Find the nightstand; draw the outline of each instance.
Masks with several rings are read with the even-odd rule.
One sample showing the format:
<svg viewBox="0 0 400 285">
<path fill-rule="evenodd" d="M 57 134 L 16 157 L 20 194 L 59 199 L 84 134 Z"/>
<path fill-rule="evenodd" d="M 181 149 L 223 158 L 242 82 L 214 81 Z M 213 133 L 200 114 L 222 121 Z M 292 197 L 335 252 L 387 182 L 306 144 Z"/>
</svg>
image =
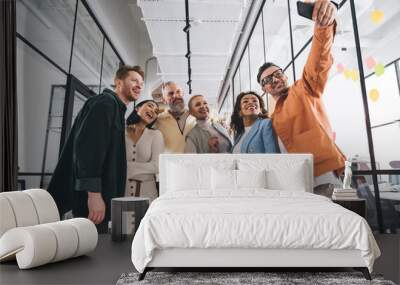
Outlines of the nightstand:
<svg viewBox="0 0 400 285">
<path fill-rule="evenodd" d="M 125 197 L 113 198 L 111 202 L 111 216 L 112 240 L 118 242 L 125 240 L 128 236 L 132 238 L 138 228 L 140 223 L 146 212 L 149 206 L 150 202 L 150 198 L 138 197 Z"/>
<path fill-rule="evenodd" d="M 352 211 L 356 213 L 364 218 L 366 218 L 366 200 L 364 199 L 354 198 L 356 199 L 340 200 L 336 200 L 332 199 L 333 202 L 338 204 L 347 209 Z"/>
</svg>

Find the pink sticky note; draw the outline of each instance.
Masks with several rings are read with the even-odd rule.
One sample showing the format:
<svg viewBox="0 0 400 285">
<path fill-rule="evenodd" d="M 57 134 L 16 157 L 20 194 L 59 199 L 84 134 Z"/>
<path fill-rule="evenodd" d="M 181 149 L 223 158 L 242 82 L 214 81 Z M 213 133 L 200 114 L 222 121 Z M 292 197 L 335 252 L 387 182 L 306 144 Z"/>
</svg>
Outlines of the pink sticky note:
<svg viewBox="0 0 400 285">
<path fill-rule="evenodd" d="M 338 63 L 340 64 L 337 64 L 336 68 L 338 73 L 343 73 L 345 68 L 343 64 L 342 63 Z"/>
<path fill-rule="evenodd" d="M 371 56 L 370 56 L 366 58 L 365 62 L 368 69 L 371 69 L 375 67 L 376 63 L 375 59 Z"/>
</svg>

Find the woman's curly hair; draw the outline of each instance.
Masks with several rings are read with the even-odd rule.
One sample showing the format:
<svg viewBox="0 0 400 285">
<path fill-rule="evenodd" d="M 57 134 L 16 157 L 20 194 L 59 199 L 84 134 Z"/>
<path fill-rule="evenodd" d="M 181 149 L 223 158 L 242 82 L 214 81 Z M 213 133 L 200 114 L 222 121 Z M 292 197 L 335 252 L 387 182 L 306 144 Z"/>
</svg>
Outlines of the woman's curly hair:
<svg viewBox="0 0 400 285">
<path fill-rule="evenodd" d="M 231 121 L 230 125 L 233 132 L 235 141 L 239 137 L 244 133 L 244 126 L 242 117 L 240 115 L 240 107 L 242 98 L 247 95 L 253 95 L 257 97 L 258 99 L 261 111 L 259 115 L 260 118 L 268 118 L 268 113 L 265 107 L 264 101 L 260 95 L 253 91 L 245 91 L 247 92 L 242 92 L 237 96 L 233 112 L 231 116 Z"/>
</svg>

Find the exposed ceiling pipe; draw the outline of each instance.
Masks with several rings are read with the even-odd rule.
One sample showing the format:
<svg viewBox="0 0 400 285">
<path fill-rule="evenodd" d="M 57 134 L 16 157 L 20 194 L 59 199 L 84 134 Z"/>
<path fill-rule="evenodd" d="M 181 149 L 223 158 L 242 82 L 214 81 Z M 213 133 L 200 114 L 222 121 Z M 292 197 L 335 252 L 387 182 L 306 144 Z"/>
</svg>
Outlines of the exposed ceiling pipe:
<svg viewBox="0 0 400 285">
<path fill-rule="evenodd" d="M 191 76 L 191 58 L 190 39 L 190 29 L 191 27 L 189 17 L 189 0 L 185 0 L 185 9 L 186 25 L 183 29 L 183 30 L 186 34 L 187 46 L 187 52 L 185 56 L 187 58 L 188 66 L 188 79 L 187 83 L 189 90 L 189 94 L 190 96 L 192 92 L 191 83 L 192 83 Z"/>
</svg>

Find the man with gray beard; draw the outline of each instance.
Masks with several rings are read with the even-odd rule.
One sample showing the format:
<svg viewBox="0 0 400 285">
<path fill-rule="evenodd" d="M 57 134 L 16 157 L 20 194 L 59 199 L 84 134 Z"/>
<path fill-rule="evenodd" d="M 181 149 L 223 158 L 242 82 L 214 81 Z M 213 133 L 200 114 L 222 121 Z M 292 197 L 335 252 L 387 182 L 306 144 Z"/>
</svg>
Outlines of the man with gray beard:
<svg viewBox="0 0 400 285">
<path fill-rule="evenodd" d="M 165 144 L 165 153 L 184 153 L 185 143 L 185 137 L 195 125 L 196 119 L 190 115 L 188 110 L 185 107 L 185 103 L 183 97 L 184 96 L 182 88 L 172 81 L 168 81 L 162 85 L 162 91 L 164 103 L 168 105 L 169 108 L 159 115 L 155 125 L 158 130 L 160 130 L 163 136 Z"/>
</svg>

